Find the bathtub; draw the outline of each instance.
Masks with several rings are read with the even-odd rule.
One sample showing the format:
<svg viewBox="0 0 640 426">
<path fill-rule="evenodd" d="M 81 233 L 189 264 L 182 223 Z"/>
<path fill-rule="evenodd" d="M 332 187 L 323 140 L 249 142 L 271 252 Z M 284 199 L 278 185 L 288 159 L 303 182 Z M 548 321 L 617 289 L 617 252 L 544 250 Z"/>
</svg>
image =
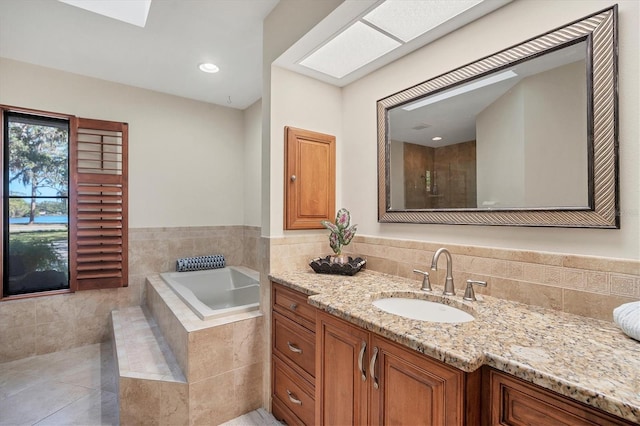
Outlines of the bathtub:
<svg viewBox="0 0 640 426">
<path fill-rule="evenodd" d="M 210 270 L 186 272 L 169 272 L 160 274 L 165 283 L 177 294 L 182 301 L 190 307 L 197 316 L 204 320 L 240 313 L 247 312 L 259 309 L 260 290 L 258 273 L 248 268 L 231 266 L 223 268 Z"/>
</svg>

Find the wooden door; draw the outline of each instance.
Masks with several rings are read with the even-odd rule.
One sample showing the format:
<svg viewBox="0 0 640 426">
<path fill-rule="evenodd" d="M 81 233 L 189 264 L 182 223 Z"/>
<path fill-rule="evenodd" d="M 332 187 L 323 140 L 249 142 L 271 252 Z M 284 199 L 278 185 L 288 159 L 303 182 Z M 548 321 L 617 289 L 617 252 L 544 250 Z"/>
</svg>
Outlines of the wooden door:
<svg viewBox="0 0 640 426">
<path fill-rule="evenodd" d="M 366 373 L 369 333 L 359 328 L 326 314 L 319 314 L 318 318 L 316 334 L 320 340 L 317 349 L 316 359 L 318 363 L 316 382 L 316 423 L 320 425 L 367 425 L 368 395 L 369 378 Z"/>
<path fill-rule="evenodd" d="M 370 420 L 372 425 L 463 425 L 465 401 L 464 392 L 464 373 L 460 371 L 382 338 L 374 336 L 372 340 L 372 352 L 379 352 L 374 366 L 376 378 L 371 380 L 378 383 L 378 387 L 372 386 L 370 404 Z"/>
<path fill-rule="evenodd" d="M 333 221 L 335 216 L 335 137 L 330 135 L 285 126 L 285 220 L 284 229 L 288 230 L 301 229 L 322 229 L 321 220 Z"/>
</svg>

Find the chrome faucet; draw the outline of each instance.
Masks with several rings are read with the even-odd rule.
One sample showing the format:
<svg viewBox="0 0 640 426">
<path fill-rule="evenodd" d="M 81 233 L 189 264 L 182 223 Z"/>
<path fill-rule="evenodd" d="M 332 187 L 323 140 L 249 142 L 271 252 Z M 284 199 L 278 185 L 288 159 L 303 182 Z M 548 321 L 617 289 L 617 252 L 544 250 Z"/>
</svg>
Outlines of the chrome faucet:
<svg viewBox="0 0 640 426">
<path fill-rule="evenodd" d="M 422 283 L 421 290 L 427 292 L 431 292 L 432 290 L 429 278 L 429 273 L 415 269 L 412 271 L 415 273 L 421 274 L 423 275 L 423 279 Z"/>
<path fill-rule="evenodd" d="M 443 252 L 445 254 L 447 262 L 447 270 L 445 282 L 443 295 L 447 295 L 450 296 L 455 295 L 454 283 L 452 275 L 452 258 L 450 252 L 445 248 L 439 248 L 435 253 L 432 260 L 431 266 L 431 270 L 436 271 L 437 269 L 437 263 L 440 256 Z"/>
</svg>

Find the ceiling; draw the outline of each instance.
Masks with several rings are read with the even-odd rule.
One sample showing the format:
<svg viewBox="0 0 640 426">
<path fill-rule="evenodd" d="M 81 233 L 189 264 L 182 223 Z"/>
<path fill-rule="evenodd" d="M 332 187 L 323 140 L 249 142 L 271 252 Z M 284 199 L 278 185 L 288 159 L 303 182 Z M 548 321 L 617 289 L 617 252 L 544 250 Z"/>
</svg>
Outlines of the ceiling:
<svg viewBox="0 0 640 426">
<path fill-rule="evenodd" d="M 208 0 L 153 0 L 151 4 L 146 24 L 143 28 L 100 15 L 55 0 L 0 0 L 0 57 L 7 58 L 56 69 L 239 109 L 245 109 L 261 97 L 262 81 L 262 22 L 279 0 Z M 220 72 L 212 75 L 199 71 L 198 64 L 211 61 L 220 67 Z"/>
<path fill-rule="evenodd" d="M 246 109 L 262 96 L 262 22 L 280 0 L 152 0 L 145 26 L 141 27 L 104 16 L 55 0 L 0 0 L 0 56 L 42 66 L 239 109 Z M 475 5 L 418 37 L 341 78 L 335 78 L 301 65 L 300 62 L 381 4 L 385 0 L 345 0 L 327 17 L 304 36 L 273 63 L 340 87 L 347 85 L 380 67 L 504 5 L 513 0 L 471 0 Z M 213 74 L 200 72 L 198 65 L 205 62 L 214 63 L 221 69 Z M 431 0 L 434 14 L 448 3 L 444 0 Z M 108 0 L 125 4 L 136 0 Z M 420 0 L 401 0 L 407 3 L 420 3 Z"/>
<path fill-rule="evenodd" d="M 446 14 L 454 9 L 454 0 L 345 0 L 322 21 L 302 37 L 277 59 L 274 64 L 339 87 L 343 87 L 437 39 L 509 3 L 514 0 L 464 0 L 466 9 L 455 12 L 453 16 Z M 390 14 L 388 22 L 401 28 L 403 24 L 409 27 L 427 25 L 423 30 L 429 29 L 409 41 L 400 40 L 403 36 L 390 34 L 389 31 L 379 28 L 386 35 L 391 35 L 402 42 L 399 46 L 339 78 L 330 75 L 308 67 L 303 64 L 308 58 L 353 25 L 365 22 L 370 25 L 367 14 L 390 3 L 406 6 L 399 8 L 400 15 Z M 336 57 L 335 61 L 350 61 L 350 56 L 358 56 L 357 52 L 366 46 L 348 46 L 340 52 L 344 57 Z M 385 16 L 389 11 L 383 11 L 379 16 Z M 426 3 L 428 7 L 416 7 L 416 4 L 422 6 Z M 439 17 L 434 23 L 431 17 Z M 415 16 L 410 14 L 416 12 Z"/>
</svg>

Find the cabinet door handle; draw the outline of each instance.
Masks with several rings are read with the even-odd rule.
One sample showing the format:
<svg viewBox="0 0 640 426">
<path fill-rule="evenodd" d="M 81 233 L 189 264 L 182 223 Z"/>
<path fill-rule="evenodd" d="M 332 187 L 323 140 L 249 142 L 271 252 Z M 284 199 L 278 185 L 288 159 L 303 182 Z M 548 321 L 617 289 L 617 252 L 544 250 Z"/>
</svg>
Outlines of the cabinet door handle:
<svg viewBox="0 0 640 426">
<path fill-rule="evenodd" d="M 294 311 L 296 310 L 298 306 L 297 303 L 291 303 L 290 308 L 290 309 Z"/>
<path fill-rule="evenodd" d="M 300 354 L 304 351 L 303 350 L 288 341 L 287 342 L 288 347 L 292 352 Z"/>
<path fill-rule="evenodd" d="M 373 385 L 374 389 L 378 389 L 379 387 L 378 381 L 375 374 L 375 366 L 377 358 L 378 353 L 378 349 L 379 348 L 375 347 L 373 349 L 373 353 L 370 362 L 370 375 L 373 381 Z"/>
<path fill-rule="evenodd" d="M 297 405 L 302 405 L 302 401 L 296 398 L 294 394 L 289 390 L 287 389 L 286 391 L 289 399 L 291 402 Z"/>
<path fill-rule="evenodd" d="M 359 354 L 358 363 L 358 367 L 361 373 L 361 377 L 363 382 L 366 381 L 366 369 L 363 364 L 364 362 L 364 354 L 366 349 L 367 343 L 363 340 L 361 344 L 361 349 Z"/>
</svg>

